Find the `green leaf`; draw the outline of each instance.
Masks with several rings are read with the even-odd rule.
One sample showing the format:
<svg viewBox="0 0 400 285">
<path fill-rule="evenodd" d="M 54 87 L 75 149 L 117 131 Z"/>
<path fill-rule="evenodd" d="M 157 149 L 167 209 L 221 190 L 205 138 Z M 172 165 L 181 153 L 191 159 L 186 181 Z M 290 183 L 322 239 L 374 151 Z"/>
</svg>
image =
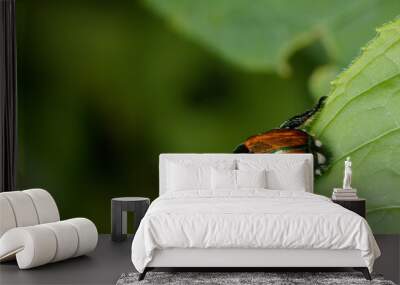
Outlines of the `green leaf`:
<svg viewBox="0 0 400 285">
<path fill-rule="evenodd" d="M 257 71 L 277 71 L 282 74 L 286 74 L 291 70 L 287 60 L 293 53 L 319 39 L 324 45 L 330 59 L 341 66 L 356 56 L 360 46 L 373 36 L 372 29 L 394 18 L 400 9 L 400 1 L 394 0 L 338 0 L 334 1 L 326 0 L 315 1 L 311 0 L 254 0 L 250 1 L 246 0 L 144 0 L 149 6 L 167 19 L 177 30 L 214 51 L 226 59 L 248 70 Z"/>
<path fill-rule="evenodd" d="M 367 214 L 369 223 L 374 225 L 374 231 L 380 233 L 400 233 L 400 206 L 388 206 L 371 210 Z"/>
<path fill-rule="evenodd" d="M 332 188 L 340 186 L 343 175 L 343 161 L 347 156 L 351 156 L 353 163 L 353 187 L 358 189 L 359 196 L 367 198 L 368 219 L 375 233 L 400 233 L 400 226 L 398 222 L 400 215 L 400 88 L 400 19 L 378 29 L 378 36 L 365 47 L 362 53 L 346 71 L 342 72 L 332 84 L 332 90 L 323 109 L 315 119 L 308 126 L 311 133 L 323 142 L 332 155 L 329 170 L 316 183 L 317 192 L 330 196 Z M 397 223 L 388 222 L 397 220 Z"/>
</svg>

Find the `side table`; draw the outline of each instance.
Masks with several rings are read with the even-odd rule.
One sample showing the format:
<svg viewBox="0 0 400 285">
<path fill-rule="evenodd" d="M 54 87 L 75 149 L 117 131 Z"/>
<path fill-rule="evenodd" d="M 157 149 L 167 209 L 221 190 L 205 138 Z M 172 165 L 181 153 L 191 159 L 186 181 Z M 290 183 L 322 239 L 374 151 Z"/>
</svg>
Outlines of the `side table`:
<svg viewBox="0 0 400 285">
<path fill-rule="evenodd" d="M 332 199 L 333 202 L 340 205 L 345 208 L 356 213 L 364 218 L 366 218 L 366 201 L 367 200 L 358 198 L 359 199 L 351 200 L 340 200 Z"/>
<path fill-rule="evenodd" d="M 112 241 L 122 241 L 126 239 L 127 235 L 127 212 L 134 212 L 134 227 L 136 231 L 150 204 L 150 199 L 142 197 L 120 197 L 118 198 L 113 198 L 111 201 L 111 232 Z"/>
</svg>

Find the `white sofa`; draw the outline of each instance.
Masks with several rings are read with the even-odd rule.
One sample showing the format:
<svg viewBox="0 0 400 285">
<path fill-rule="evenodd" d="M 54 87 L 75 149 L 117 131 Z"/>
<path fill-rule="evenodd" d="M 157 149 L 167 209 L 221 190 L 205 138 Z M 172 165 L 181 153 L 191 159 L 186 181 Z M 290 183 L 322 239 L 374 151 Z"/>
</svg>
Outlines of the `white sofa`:
<svg viewBox="0 0 400 285">
<path fill-rule="evenodd" d="M 4 192 L 0 193 L 0 262 L 16 259 L 20 269 L 26 269 L 83 255 L 95 249 L 97 244 L 98 236 L 97 229 L 93 222 L 85 218 L 75 218 L 61 221 L 56 203 L 50 194 L 46 191 L 42 189 L 29 189 L 31 190 L 20 191 Z"/>
</svg>

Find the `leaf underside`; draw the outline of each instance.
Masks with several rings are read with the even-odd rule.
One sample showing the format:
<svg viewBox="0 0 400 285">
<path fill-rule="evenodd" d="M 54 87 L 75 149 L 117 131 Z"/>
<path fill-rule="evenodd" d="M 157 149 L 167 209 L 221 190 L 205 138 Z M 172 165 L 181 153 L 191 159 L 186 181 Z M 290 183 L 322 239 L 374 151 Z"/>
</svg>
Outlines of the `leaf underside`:
<svg viewBox="0 0 400 285">
<path fill-rule="evenodd" d="M 367 199 L 368 220 L 375 233 L 400 233 L 400 158 L 400 19 L 379 28 L 377 37 L 364 48 L 362 54 L 352 64 L 349 68 L 340 74 L 332 84 L 332 90 L 323 109 L 308 127 L 310 131 L 327 146 L 332 156 L 329 171 L 316 181 L 316 191 L 329 196 L 333 187 L 340 187 L 343 174 L 343 161 L 347 156 L 351 156 L 353 163 L 353 187 L 357 188 L 359 196 Z"/>
<path fill-rule="evenodd" d="M 320 1 L 308 0 L 295 1 L 289 0 L 204 0 L 200 1 L 186 0 L 144 0 L 151 8 L 167 19 L 169 23 L 182 33 L 212 50 L 227 60 L 243 68 L 253 71 L 277 71 L 281 74 L 287 74 L 291 71 L 287 60 L 296 51 L 318 40 L 322 42 L 331 61 L 340 66 L 346 64 L 357 55 L 359 47 L 372 37 L 374 28 L 394 18 L 400 10 L 400 1 L 394 0 L 340 0 L 332 1 L 324 0 Z"/>
</svg>

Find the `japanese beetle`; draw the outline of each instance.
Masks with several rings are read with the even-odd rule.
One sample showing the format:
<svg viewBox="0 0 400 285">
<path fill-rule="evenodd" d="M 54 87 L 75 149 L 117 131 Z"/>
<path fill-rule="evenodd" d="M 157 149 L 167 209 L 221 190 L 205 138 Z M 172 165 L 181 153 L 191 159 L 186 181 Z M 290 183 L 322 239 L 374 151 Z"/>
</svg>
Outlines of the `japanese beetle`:
<svg viewBox="0 0 400 285">
<path fill-rule="evenodd" d="M 322 143 L 309 134 L 304 130 L 299 129 L 303 124 L 322 108 L 327 97 L 325 96 L 320 98 L 315 107 L 299 115 L 297 115 L 284 122 L 278 129 L 275 129 L 249 137 L 246 141 L 236 147 L 233 153 L 312 153 L 314 157 L 315 173 L 320 176 L 322 170 L 326 168 L 327 159 L 322 148 Z"/>
</svg>

